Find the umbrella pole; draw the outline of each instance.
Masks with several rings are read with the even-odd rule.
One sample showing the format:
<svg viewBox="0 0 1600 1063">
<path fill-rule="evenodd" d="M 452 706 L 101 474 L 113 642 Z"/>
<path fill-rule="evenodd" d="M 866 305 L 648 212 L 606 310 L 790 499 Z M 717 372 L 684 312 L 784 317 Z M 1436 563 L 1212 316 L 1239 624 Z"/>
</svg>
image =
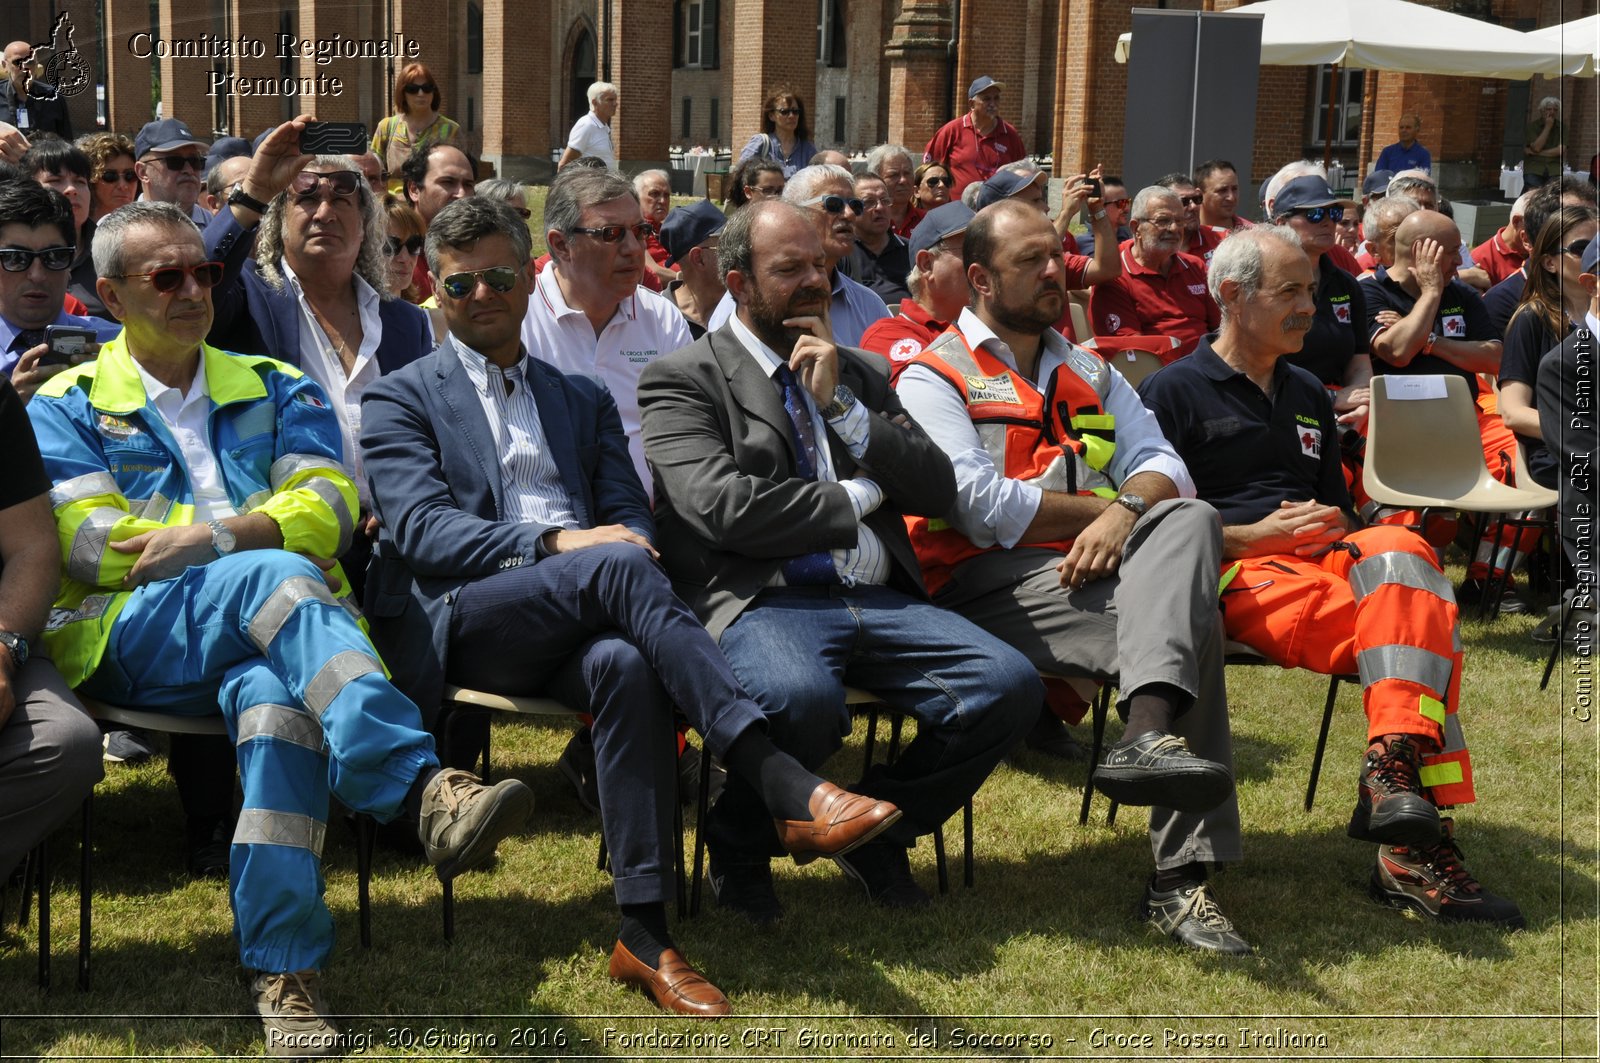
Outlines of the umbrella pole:
<svg viewBox="0 0 1600 1063">
<path fill-rule="evenodd" d="M 1340 91 L 1339 74 L 1341 65 L 1337 62 L 1332 65 L 1332 73 L 1329 88 L 1327 117 L 1325 122 L 1324 153 L 1323 169 L 1326 174 L 1331 164 L 1332 141 L 1335 111 Z"/>
</svg>

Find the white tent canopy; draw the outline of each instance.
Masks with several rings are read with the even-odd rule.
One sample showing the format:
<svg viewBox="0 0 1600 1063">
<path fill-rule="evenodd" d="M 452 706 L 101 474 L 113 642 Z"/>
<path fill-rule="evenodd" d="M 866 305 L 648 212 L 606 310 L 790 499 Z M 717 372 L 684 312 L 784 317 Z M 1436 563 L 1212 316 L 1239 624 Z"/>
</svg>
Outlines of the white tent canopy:
<svg viewBox="0 0 1600 1063">
<path fill-rule="evenodd" d="M 1584 68 L 1578 72 L 1583 76 L 1594 76 L 1600 64 L 1600 15 L 1595 15 L 1550 27 L 1529 32 L 1527 36 L 1540 40 L 1561 50 L 1565 57 L 1582 56 L 1586 61 Z"/>
<path fill-rule="evenodd" d="M 1260 62 L 1264 65 L 1305 65 L 1340 64 L 1349 68 L 1429 74 L 1522 79 L 1538 74 L 1553 76 L 1578 73 L 1593 59 L 1586 54 L 1563 54 L 1562 45 L 1482 21 L 1400 0 L 1265 0 L 1234 9 L 1228 13 L 1264 15 Z M 1130 32 L 1117 39 L 1116 59 L 1125 64 L 1132 42 Z"/>
</svg>

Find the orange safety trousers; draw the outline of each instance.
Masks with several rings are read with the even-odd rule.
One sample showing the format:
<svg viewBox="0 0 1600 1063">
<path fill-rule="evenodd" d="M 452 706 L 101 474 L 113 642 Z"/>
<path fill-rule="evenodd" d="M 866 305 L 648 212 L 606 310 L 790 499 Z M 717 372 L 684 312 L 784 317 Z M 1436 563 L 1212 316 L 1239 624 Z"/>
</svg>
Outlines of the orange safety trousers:
<svg viewBox="0 0 1600 1063">
<path fill-rule="evenodd" d="M 1226 634 L 1285 668 L 1303 668 L 1323 674 L 1360 674 L 1369 739 L 1393 733 L 1427 738 L 1438 751 L 1424 756 L 1421 777 L 1439 807 L 1474 801 L 1470 760 L 1456 716 L 1462 661 L 1457 608 L 1450 583 L 1438 565 L 1433 549 L 1418 535 L 1406 529 L 1379 526 L 1355 532 L 1343 541 L 1356 549 L 1340 548 L 1313 559 L 1281 554 L 1224 562 L 1221 600 Z"/>
</svg>

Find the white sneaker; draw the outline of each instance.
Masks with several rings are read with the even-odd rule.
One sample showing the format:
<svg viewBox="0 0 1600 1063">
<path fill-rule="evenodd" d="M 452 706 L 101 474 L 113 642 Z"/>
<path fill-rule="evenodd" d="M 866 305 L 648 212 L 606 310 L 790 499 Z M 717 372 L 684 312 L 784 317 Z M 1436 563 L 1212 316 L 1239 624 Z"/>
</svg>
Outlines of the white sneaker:
<svg viewBox="0 0 1600 1063">
<path fill-rule="evenodd" d="M 341 1052 L 341 1034 L 329 1018 L 320 990 L 320 974 L 314 971 L 276 973 L 258 972 L 251 985 L 256 1009 L 263 1022 L 268 1056 L 276 1057 L 328 1056 Z"/>
</svg>

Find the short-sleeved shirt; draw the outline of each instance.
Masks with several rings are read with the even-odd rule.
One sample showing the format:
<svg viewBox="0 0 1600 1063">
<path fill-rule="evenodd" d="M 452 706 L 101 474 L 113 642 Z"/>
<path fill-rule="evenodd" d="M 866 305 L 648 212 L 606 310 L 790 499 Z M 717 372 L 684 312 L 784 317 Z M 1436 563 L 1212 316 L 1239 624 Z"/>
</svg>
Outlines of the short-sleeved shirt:
<svg viewBox="0 0 1600 1063">
<path fill-rule="evenodd" d="M 1475 290 L 1458 280 L 1452 280 L 1444 289 L 1431 329 L 1439 338 L 1469 341 L 1499 340 L 1481 299 Z M 1375 317 L 1383 310 L 1390 308 L 1405 318 L 1415 306 L 1416 300 L 1390 276 L 1385 268 L 1380 267 L 1376 274 L 1359 282 L 1367 301 L 1367 326 L 1369 342 L 1380 330 Z M 1436 375 L 1451 374 L 1463 377 L 1474 397 L 1478 392 L 1476 374 L 1461 368 L 1439 356 L 1419 354 L 1405 366 L 1398 367 L 1381 359 L 1374 359 L 1374 374 Z"/>
<path fill-rule="evenodd" d="M 1527 257 L 1526 253 L 1515 252 L 1506 246 L 1498 229 L 1489 239 L 1471 249 L 1471 256 L 1475 266 L 1484 270 L 1489 276 L 1491 285 L 1498 285 L 1513 274 L 1520 270 Z"/>
<path fill-rule="evenodd" d="M 1559 346 L 1571 328 L 1560 334 L 1553 332 L 1543 316 L 1530 309 L 1514 316 L 1507 329 L 1498 377 L 1502 387 L 1513 382 L 1524 384 L 1532 391 L 1536 390 L 1539 364 L 1545 355 Z M 1557 461 L 1540 436 L 1526 436 L 1517 432 L 1516 437 L 1530 472 L 1539 484 L 1554 488 L 1557 475 Z M 1537 404 L 1530 395 L 1530 404 Z M 1541 421 L 1547 414 L 1541 412 Z"/>
<path fill-rule="evenodd" d="M 595 157 L 601 159 L 610 170 L 617 170 L 617 159 L 609 126 L 591 111 L 576 121 L 570 132 L 567 147 L 578 152 L 581 157 Z"/>
<path fill-rule="evenodd" d="M 1419 169 L 1431 173 L 1431 154 L 1420 142 L 1414 140 L 1410 148 L 1405 148 L 1398 142 L 1388 145 L 1382 150 L 1374 167 L 1375 170 L 1385 170 L 1393 174 L 1409 169 Z"/>
<path fill-rule="evenodd" d="M 947 123 L 937 131 L 925 147 L 924 161 L 939 162 L 949 170 L 953 180 L 952 198 L 958 198 L 968 184 L 987 180 L 1004 165 L 1022 160 L 1026 154 L 1024 144 L 1016 128 L 1003 119 L 998 119 L 988 134 L 979 134 L 969 113 Z"/>
<path fill-rule="evenodd" d="M 882 253 L 875 254 L 858 240 L 849 256 L 839 263 L 841 271 L 861 284 L 869 288 L 887 304 L 892 306 L 911 295 L 905 283 L 910 270 L 909 251 L 907 243 L 891 231 Z"/>
<path fill-rule="evenodd" d="M 896 315 L 875 321 L 861 337 L 860 348 L 883 355 L 890 363 L 891 380 L 895 379 L 906 365 L 948 328 L 950 323 L 933 318 L 927 309 L 913 299 L 908 298 L 901 301 Z"/>
<path fill-rule="evenodd" d="M 1188 236 L 1187 245 L 1184 249 L 1187 253 L 1199 258 L 1208 263 L 1217 247 L 1221 242 L 1224 236 L 1205 226 L 1201 226 L 1196 232 Z"/>
<path fill-rule="evenodd" d="M 1494 285 L 1483 297 L 1484 305 L 1496 337 L 1504 337 L 1511 318 L 1521 301 L 1526 285 L 1526 273 L 1519 268 L 1504 280 Z"/>
<path fill-rule="evenodd" d="M 1286 357 L 1289 362 L 1307 370 L 1326 386 L 1343 387 L 1349 361 L 1354 355 L 1369 353 L 1366 302 L 1358 281 L 1347 272 L 1331 264 L 1324 258 L 1320 265 L 1312 327 L 1306 334 L 1301 350 Z"/>
<path fill-rule="evenodd" d="M 1337 424 L 1329 393 L 1311 374 L 1280 358 L 1274 367 L 1271 399 L 1250 379 L 1224 362 L 1204 339 L 1189 356 L 1146 378 L 1138 389 L 1141 398 L 1188 469 L 1198 496 L 1218 510 L 1224 524 L 1239 525 L 1255 523 L 1278 509 L 1283 501 L 1315 501 L 1339 507 L 1355 519 L 1342 467 Z"/>
<path fill-rule="evenodd" d="M 1188 354 L 1206 333 L 1215 331 L 1220 323 L 1220 311 L 1207 289 L 1206 266 L 1202 260 L 1182 252 L 1173 255 L 1167 276 L 1139 264 L 1134 257 L 1131 239 L 1121 247 L 1122 273 L 1118 278 L 1095 285 L 1090 295 L 1090 312 L 1096 336 L 1131 335 L 1163 335 L 1178 338 L 1179 346 L 1174 350 L 1157 352 L 1165 361 Z"/>
</svg>

